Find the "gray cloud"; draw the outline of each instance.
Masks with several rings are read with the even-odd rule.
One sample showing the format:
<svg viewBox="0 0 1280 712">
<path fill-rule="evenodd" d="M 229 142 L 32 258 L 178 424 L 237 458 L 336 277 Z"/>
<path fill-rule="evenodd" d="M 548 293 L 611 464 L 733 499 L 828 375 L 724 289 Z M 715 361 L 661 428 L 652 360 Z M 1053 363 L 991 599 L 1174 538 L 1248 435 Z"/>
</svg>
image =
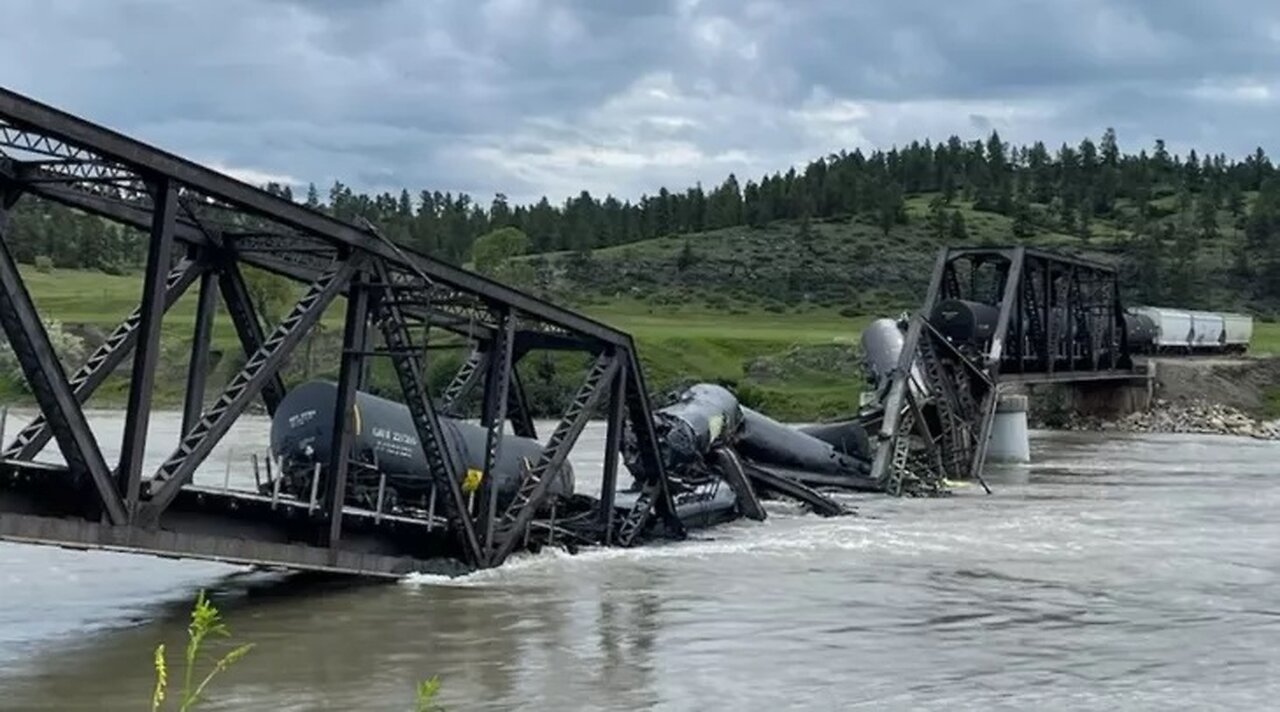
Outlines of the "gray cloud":
<svg viewBox="0 0 1280 712">
<path fill-rule="evenodd" d="M 254 180 L 270 177 L 327 185 L 337 178 L 362 189 L 424 188 L 471 192 L 483 200 L 498 191 L 525 201 L 546 194 L 557 200 L 583 189 L 634 198 L 657 187 L 719 182 L 730 170 L 749 177 L 842 149 L 884 147 L 918 138 L 975 137 L 995 128 L 1012 141 L 1072 142 L 1115 125 L 1126 148 L 1146 146 L 1159 135 L 1175 148 L 1242 153 L 1275 143 L 1271 124 L 1280 101 L 1280 7 L 1266 0 L 1207 3 L 1191 0 L 1005 0 L 872 2 L 861 0 L 674 0 L 663 2 L 580 0 L 380 0 L 369 2 L 250 0 L 192 3 L 171 0 L 11 0 L 0 35 L 0 83 Z"/>
</svg>

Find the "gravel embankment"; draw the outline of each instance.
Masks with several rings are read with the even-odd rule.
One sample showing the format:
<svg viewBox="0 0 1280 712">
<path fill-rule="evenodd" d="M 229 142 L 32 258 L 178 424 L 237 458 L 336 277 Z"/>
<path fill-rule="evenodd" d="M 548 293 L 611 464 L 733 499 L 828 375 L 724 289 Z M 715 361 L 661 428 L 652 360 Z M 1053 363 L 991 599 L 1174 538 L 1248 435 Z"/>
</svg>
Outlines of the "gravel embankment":
<svg viewBox="0 0 1280 712">
<path fill-rule="evenodd" d="M 1112 431 L 1154 433 L 1190 433 L 1236 435 L 1268 440 L 1280 440 L 1280 419 L 1268 421 L 1258 420 L 1239 410 L 1229 406 L 1201 401 L 1188 403 L 1175 403 L 1157 399 L 1149 411 L 1140 412 L 1112 421 L 1077 416 L 1070 419 L 1066 428 L 1074 430 Z"/>
</svg>

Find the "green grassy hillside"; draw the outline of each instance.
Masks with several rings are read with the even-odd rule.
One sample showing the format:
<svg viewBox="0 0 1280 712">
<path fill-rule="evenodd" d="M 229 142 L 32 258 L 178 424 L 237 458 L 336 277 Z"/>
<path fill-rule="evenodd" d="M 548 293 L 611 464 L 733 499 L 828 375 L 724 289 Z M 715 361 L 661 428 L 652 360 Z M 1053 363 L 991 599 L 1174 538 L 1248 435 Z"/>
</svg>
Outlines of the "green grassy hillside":
<svg viewBox="0 0 1280 712">
<path fill-rule="evenodd" d="M 636 302 L 660 308 L 697 303 L 713 312 L 739 315 L 763 311 L 783 314 L 814 309 L 849 315 L 895 312 L 917 306 L 926 286 L 938 247 L 950 245 L 1029 245 L 1078 254 L 1121 266 L 1127 302 L 1162 302 L 1209 309 L 1248 309 L 1258 312 L 1232 271 L 1245 237 L 1223 210 L 1217 237 L 1199 239 L 1188 259 L 1196 288 L 1174 296 L 1172 264 L 1181 256 L 1174 242 L 1161 245 L 1162 268 L 1156 284 L 1145 283 L 1136 273 L 1140 266 L 1119 256 L 1136 239 L 1130 227 L 1136 218 L 1134 208 L 1121 201 L 1114 219 L 1094 219 L 1087 239 L 1053 230 L 1047 206 L 1033 204 L 1023 237 L 1015 237 L 1013 219 L 1003 214 L 976 210 L 970 202 L 956 200 L 941 212 L 958 214 L 965 228 L 958 235 L 931 227 L 931 205 L 938 196 L 929 194 L 910 197 L 905 204 L 906 221 L 886 231 L 866 217 L 847 217 L 813 222 L 777 221 L 760 228 L 740 227 L 665 237 L 583 253 L 553 253 L 517 258 L 522 267 L 518 273 L 527 286 L 590 309 L 595 302 Z M 1163 213 L 1162 198 L 1152 204 L 1158 226 L 1180 219 L 1177 215 Z"/>
<path fill-rule="evenodd" d="M 563 253 L 522 258 L 535 272 L 531 287 L 635 335 L 650 387 L 662 392 L 692 381 L 711 380 L 733 384 L 748 402 L 784 419 L 813 419 L 838 416 L 855 408 L 862 380 L 856 347 L 860 330 L 875 316 L 896 314 L 918 306 L 940 241 L 926 227 L 927 198 L 908 200 L 909 222 L 884 234 L 880 228 L 853 219 L 804 225 L 782 221 L 760 229 L 738 228 L 654 240 L 598 251 L 588 256 Z M 24 278 L 42 314 L 62 322 L 94 345 L 137 304 L 141 281 L 138 275 L 115 276 L 76 270 L 39 271 L 23 267 Z M 191 290 L 165 317 L 158 389 L 160 400 L 171 405 L 180 401 L 194 311 L 195 290 Z M 340 305 L 325 316 L 310 364 L 293 361 L 290 378 L 332 375 L 341 323 Z M 213 330 L 216 370 L 210 385 L 221 384 L 240 363 L 239 347 L 228 319 L 220 313 Z M 1009 218 L 961 206 L 972 243 L 1008 243 Z M 1101 225 L 1087 246 L 1071 236 L 1044 230 L 1024 242 L 1051 247 L 1097 249 L 1123 233 Z M 1280 325 L 1258 322 L 1253 349 L 1260 353 L 1280 353 Z M 109 380 L 93 403 L 104 405 L 120 404 L 126 391 L 127 366 Z M 542 394 L 553 401 L 571 378 L 547 377 Z M 456 362 L 447 356 L 436 363 L 436 377 L 446 377 Z M 19 383 L 5 385 L 6 400 L 24 399 Z M 386 373 L 374 383 L 390 381 Z"/>
</svg>

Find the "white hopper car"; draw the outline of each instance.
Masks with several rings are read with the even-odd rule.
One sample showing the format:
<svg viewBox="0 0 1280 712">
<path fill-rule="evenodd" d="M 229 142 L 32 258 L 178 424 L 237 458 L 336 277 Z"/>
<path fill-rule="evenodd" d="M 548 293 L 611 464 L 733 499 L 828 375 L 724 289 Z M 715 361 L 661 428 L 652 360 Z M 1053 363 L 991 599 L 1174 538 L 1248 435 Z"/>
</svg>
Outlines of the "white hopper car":
<svg viewBox="0 0 1280 712">
<path fill-rule="evenodd" d="M 1130 343 L 1130 349 L 1143 353 L 1170 352 L 1181 353 L 1242 353 L 1247 351 L 1252 335 L 1252 317 L 1242 314 L 1185 310 L 1154 307 L 1138 307 L 1129 310 L 1131 316 L 1150 322 L 1152 337 L 1147 343 Z"/>
</svg>

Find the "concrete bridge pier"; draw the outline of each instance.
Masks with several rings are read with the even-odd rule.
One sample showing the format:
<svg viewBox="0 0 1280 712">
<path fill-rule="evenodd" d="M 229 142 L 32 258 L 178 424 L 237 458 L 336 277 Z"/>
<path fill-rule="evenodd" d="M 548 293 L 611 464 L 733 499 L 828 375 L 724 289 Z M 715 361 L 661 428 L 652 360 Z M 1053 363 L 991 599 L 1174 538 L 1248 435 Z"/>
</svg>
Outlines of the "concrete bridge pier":
<svg viewBox="0 0 1280 712">
<path fill-rule="evenodd" d="M 990 462 L 1011 463 L 1030 463 L 1030 454 L 1027 413 L 1028 409 L 1028 397 L 1021 394 L 1001 394 L 998 399 L 991 429 L 991 438 L 988 445 L 987 458 Z"/>
</svg>

